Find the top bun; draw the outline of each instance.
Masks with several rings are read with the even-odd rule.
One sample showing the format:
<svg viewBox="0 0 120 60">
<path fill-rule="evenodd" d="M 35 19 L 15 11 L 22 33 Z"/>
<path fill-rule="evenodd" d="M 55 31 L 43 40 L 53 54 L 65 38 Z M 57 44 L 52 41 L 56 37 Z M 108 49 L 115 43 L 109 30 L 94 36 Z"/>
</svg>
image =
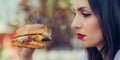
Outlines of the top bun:
<svg viewBox="0 0 120 60">
<path fill-rule="evenodd" d="M 45 32 L 48 32 L 48 28 L 44 25 L 38 24 L 30 24 L 32 25 L 27 25 L 23 27 L 21 27 L 18 29 L 16 31 L 15 37 L 16 37 L 28 34 L 37 34 L 35 33 L 40 34 L 41 34 Z"/>
</svg>

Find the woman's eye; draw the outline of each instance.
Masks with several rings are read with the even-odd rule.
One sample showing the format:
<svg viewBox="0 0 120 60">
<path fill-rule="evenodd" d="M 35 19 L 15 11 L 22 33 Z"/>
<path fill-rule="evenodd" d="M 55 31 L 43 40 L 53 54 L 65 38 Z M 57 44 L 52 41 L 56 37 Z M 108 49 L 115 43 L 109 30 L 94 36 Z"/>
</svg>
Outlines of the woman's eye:
<svg viewBox="0 0 120 60">
<path fill-rule="evenodd" d="M 81 14 L 85 17 L 88 17 L 92 14 L 87 13 L 83 13 Z"/>
</svg>

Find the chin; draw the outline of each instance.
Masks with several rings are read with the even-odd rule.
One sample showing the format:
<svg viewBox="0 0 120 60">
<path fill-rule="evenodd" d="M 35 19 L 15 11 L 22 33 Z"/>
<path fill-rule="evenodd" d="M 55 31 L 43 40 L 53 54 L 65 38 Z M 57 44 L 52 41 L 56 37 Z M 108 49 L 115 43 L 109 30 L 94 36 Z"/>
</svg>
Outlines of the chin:
<svg viewBox="0 0 120 60">
<path fill-rule="evenodd" d="M 95 45 L 87 44 L 83 43 L 85 44 L 81 43 L 81 45 L 84 49 L 85 48 L 95 47 Z"/>
</svg>

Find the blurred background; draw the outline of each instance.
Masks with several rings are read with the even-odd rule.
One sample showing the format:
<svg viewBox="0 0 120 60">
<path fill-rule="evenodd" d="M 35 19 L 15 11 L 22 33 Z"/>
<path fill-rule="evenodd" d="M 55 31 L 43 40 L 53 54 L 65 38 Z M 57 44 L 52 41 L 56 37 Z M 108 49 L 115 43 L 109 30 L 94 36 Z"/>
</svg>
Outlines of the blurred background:
<svg viewBox="0 0 120 60">
<path fill-rule="evenodd" d="M 28 24 L 37 24 L 35 23 L 41 24 L 45 24 L 49 29 L 52 35 L 52 40 L 48 46 L 46 48 L 42 49 L 36 49 L 33 55 L 33 59 L 36 60 L 81 60 L 79 59 L 81 55 L 82 53 L 83 55 L 84 50 L 80 45 L 80 40 L 79 42 L 74 34 L 74 33 L 70 27 L 71 21 L 72 23 L 73 15 L 71 11 L 71 7 L 70 9 L 71 3 L 70 5 L 71 0 L 0 0 L 0 60 L 20 60 L 18 54 L 17 56 L 16 47 L 12 46 L 11 45 L 11 40 L 14 39 L 14 34 L 17 28 L 24 26 Z"/>
</svg>

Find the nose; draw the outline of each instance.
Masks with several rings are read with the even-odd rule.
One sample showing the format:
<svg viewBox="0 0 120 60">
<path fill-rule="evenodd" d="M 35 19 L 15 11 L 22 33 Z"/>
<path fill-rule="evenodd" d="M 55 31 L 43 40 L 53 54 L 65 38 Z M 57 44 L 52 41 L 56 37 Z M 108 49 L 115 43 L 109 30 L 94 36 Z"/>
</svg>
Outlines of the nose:
<svg viewBox="0 0 120 60">
<path fill-rule="evenodd" d="M 71 23 L 71 28 L 76 29 L 81 29 L 82 27 L 82 22 L 79 20 L 81 19 L 76 16 L 73 20 L 72 25 Z"/>
</svg>

